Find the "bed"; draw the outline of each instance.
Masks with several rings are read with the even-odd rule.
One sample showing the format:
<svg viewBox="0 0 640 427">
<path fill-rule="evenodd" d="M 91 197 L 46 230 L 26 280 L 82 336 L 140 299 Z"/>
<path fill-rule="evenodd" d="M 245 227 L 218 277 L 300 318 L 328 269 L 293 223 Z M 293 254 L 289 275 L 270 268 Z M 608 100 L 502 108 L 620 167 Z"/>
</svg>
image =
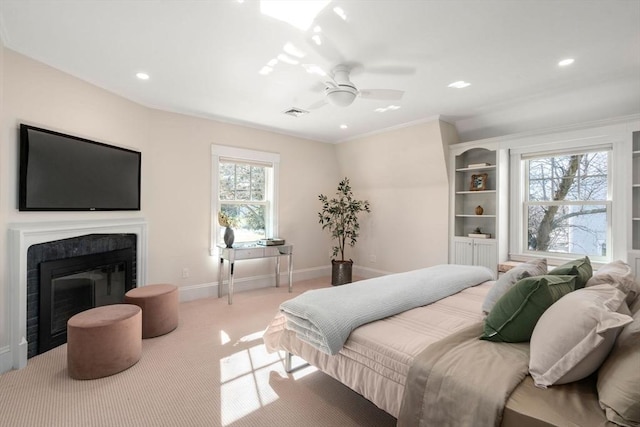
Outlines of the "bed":
<svg viewBox="0 0 640 427">
<path fill-rule="evenodd" d="M 494 294 L 506 293 L 528 277 L 539 277 L 531 273 L 546 267 L 546 259 L 543 266 L 537 261 L 513 270 L 496 281 L 484 277 L 473 284 L 428 304 L 402 311 L 355 327 L 335 354 L 306 339 L 291 326 L 289 314 L 285 309 L 279 312 L 265 330 L 264 339 L 268 351 L 283 351 L 290 355 L 295 355 L 346 385 L 398 419 L 398 426 L 439 425 L 567 426 L 613 426 L 612 419 L 623 425 L 639 425 L 638 405 L 633 384 L 623 397 L 623 410 L 611 399 L 604 404 L 599 396 L 599 386 L 607 382 L 598 379 L 598 371 L 564 385 L 555 384 L 543 390 L 529 374 L 530 342 L 498 343 L 477 339 L 486 327 L 486 304 L 490 299 L 502 300 Z M 603 268 L 600 277 L 593 275 L 592 284 L 622 298 L 631 310 L 619 315 L 620 326 L 615 329 L 615 339 L 625 329 L 627 346 L 619 351 L 618 339 L 612 344 L 611 358 L 616 351 L 623 354 L 624 373 L 611 373 L 611 378 L 628 376 L 628 369 L 636 370 L 640 350 L 637 346 L 640 330 L 640 303 L 636 293 L 640 286 L 630 276 L 628 266 L 620 261 L 611 268 Z M 400 274 L 374 279 L 390 286 L 407 277 Z M 515 371 L 504 384 L 498 384 L 505 368 Z M 433 275 L 428 271 L 420 273 L 427 278 L 426 286 L 438 286 L 428 280 Z M 421 365 L 420 359 L 438 360 L 435 364 Z M 607 368 L 611 372 L 619 364 L 612 361 Z M 437 373 L 437 364 L 442 364 L 443 373 Z M 628 342 L 632 342 L 635 347 L 629 352 Z M 449 352 L 455 347 L 456 356 Z"/>
</svg>

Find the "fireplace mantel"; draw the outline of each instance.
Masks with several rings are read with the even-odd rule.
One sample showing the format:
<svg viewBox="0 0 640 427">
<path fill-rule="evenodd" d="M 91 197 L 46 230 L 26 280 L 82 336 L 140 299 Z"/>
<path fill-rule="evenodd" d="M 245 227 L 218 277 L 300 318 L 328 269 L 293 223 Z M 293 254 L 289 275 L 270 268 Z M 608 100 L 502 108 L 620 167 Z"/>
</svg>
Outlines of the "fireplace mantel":
<svg viewBox="0 0 640 427">
<path fill-rule="evenodd" d="M 147 224 L 144 218 L 82 221 L 67 221 L 40 223 L 17 223 L 9 224 L 9 267 L 10 291 L 9 302 L 10 308 L 11 342 L 10 347 L 12 368 L 20 369 L 27 365 L 27 342 L 26 338 L 27 302 L 27 251 L 31 245 L 92 234 L 105 234 L 118 233 L 135 234 L 137 238 L 136 262 L 137 266 L 137 280 L 138 286 L 146 285 L 147 233 Z"/>
</svg>

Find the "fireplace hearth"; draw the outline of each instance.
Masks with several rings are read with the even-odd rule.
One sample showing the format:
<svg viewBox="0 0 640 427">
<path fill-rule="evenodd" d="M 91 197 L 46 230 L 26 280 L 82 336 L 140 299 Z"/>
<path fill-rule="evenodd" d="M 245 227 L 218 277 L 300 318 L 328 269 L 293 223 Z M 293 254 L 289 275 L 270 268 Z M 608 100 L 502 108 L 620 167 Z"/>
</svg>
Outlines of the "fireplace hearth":
<svg viewBox="0 0 640 427">
<path fill-rule="evenodd" d="M 67 321 L 74 315 L 91 308 L 112 304 L 123 303 L 124 294 L 134 286 L 133 273 L 134 247 L 124 249 L 68 258 L 40 263 L 39 286 L 38 341 L 38 355 L 66 342 L 67 338 Z"/>
<path fill-rule="evenodd" d="M 8 224 L 9 307 L 10 345 L 4 349 L 0 349 L 0 373 L 10 369 L 22 369 L 27 365 L 29 348 L 33 354 L 37 354 L 37 333 L 38 325 L 31 320 L 28 328 L 26 319 L 35 317 L 32 313 L 39 313 L 39 291 L 26 284 L 38 276 L 38 267 L 27 261 L 28 254 L 34 245 L 43 254 L 51 252 L 48 250 L 43 252 L 41 244 L 50 242 L 67 241 L 73 238 L 91 235 L 127 235 L 134 236 L 135 246 L 135 260 L 133 276 L 136 286 L 142 286 L 147 283 L 147 221 L 141 217 L 103 219 L 12 223 Z M 79 244 L 68 248 L 63 256 L 41 258 L 38 262 L 68 257 L 85 255 L 89 253 L 80 253 L 85 244 Z M 107 251 L 121 249 L 107 247 L 100 250 Z M 36 344 L 31 344 L 29 340 L 35 340 Z"/>
<path fill-rule="evenodd" d="M 136 286 L 136 234 L 91 234 L 67 239 L 52 241 L 30 246 L 27 253 L 27 337 L 29 358 L 49 350 L 66 342 L 66 322 L 73 315 L 87 309 L 102 305 L 122 302 L 126 291 Z"/>
</svg>

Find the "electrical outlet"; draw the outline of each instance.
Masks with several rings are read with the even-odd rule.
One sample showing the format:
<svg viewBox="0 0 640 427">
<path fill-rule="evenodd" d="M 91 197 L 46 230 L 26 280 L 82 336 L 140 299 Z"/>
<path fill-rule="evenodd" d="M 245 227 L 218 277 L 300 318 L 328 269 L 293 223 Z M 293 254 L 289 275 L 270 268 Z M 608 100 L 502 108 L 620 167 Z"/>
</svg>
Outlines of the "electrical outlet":
<svg viewBox="0 0 640 427">
<path fill-rule="evenodd" d="M 186 267 L 182 269 L 182 278 L 187 278 L 191 275 L 190 274 L 189 268 Z"/>
</svg>

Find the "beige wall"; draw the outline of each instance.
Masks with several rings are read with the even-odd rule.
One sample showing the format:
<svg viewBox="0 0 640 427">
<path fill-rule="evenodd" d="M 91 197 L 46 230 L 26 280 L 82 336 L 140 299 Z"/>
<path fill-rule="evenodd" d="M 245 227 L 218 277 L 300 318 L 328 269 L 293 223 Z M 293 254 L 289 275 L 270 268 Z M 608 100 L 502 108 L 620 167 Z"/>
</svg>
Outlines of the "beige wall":
<svg viewBox="0 0 640 427">
<path fill-rule="evenodd" d="M 341 175 L 350 178 L 356 198 L 370 200 L 372 214 L 362 214 L 361 235 L 357 244 L 349 253 L 360 273 L 366 276 L 368 269 L 384 272 L 400 272 L 447 262 L 448 198 L 448 182 L 446 166 L 447 144 L 456 142 L 455 127 L 435 119 L 428 122 L 353 140 L 336 146 Z"/>
<path fill-rule="evenodd" d="M 371 200 L 373 213 L 362 218 L 362 236 L 351 256 L 366 275 L 401 271 L 447 262 L 447 205 L 446 140 L 455 137 L 455 128 L 438 120 L 334 145 L 221 122 L 150 109 L 130 101 L 0 46 L 0 229 L 0 248 L 7 248 L 7 231 L 9 223 L 137 217 L 148 220 L 148 282 L 168 282 L 180 286 L 183 295 L 190 290 L 211 289 L 216 284 L 218 263 L 209 253 L 211 186 L 211 144 L 218 144 L 280 153 L 279 234 L 295 245 L 294 277 L 303 278 L 329 274 L 331 240 L 318 224 L 319 194 L 332 194 L 342 176 L 350 176 L 357 197 Z M 18 128 L 21 122 L 142 151 L 142 210 L 138 212 L 18 212 L 17 205 Z M 8 266 L 6 249 L 0 259 L 0 358 L 10 342 Z M 272 264 L 266 261 L 248 261 L 236 270 L 239 279 L 261 278 L 271 274 Z M 182 279 L 182 268 L 189 268 L 190 276 Z M 369 262 L 373 254 L 377 263 Z"/>
<path fill-rule="evenodd" d="M 317 194 L 330 191 L 339 176 L 334 145 L 317 142 L 215 121 L 158 111 L 144 107 L 7 49 L 2 49 L 0 72 L 2 82 L 0 147 L 0 247 L 6 248 L 8 223 L 17 222 L 102 219 L 139 216 L 145 218 L 149 225 L 148 248 L 148 281 L 174 283 L 184 289 L 216 283 L 218 263 L 209 254 L 211 176 L 210 171 L 210 144 L 229 145 L 280 153 L 280 234 L 296 245 L 294 268 L 297 274 L 317 274 L 328 266 L 327 248 L 329 240 L 317 223 Z M 18 129 L 21 122 L 142 151 L 143 156 L 142 207 L 141 212 L 18 212 L 17 207 L 17 181 Z M 7 277 L 7 251 L 3 250 L 0 266 L 0 321 L 0 355 L 9 343 L 8 304 L 10 288 Z M 265 261 L 248 261 L 245 268 L 237 268 L 238 279 L 271 275 L 272 263 Z M 183 267 L 190 268 L 190 278 L 182 279 Z"/>
</svg>

